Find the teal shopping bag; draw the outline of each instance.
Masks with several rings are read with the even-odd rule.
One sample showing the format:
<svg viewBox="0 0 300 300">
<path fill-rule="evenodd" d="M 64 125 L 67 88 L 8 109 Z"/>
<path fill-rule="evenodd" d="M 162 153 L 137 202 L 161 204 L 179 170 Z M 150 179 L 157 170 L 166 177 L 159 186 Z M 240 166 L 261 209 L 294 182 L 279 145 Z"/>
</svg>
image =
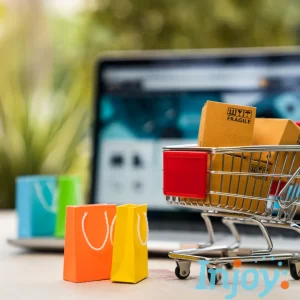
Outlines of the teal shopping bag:
<svg viewBox="0 0 300 300">
<path fill-rule="evenodd" d="M 22 177 L 18 177 L 16 181 L 16 205 L 18 220 L 18 234 L 19 238 L 41 237 L 52 236 L 54 235 L 56 216 L 56 199 L 57 191 L 56 178 L 53 176 L 24 176 Z"/>
</svg>

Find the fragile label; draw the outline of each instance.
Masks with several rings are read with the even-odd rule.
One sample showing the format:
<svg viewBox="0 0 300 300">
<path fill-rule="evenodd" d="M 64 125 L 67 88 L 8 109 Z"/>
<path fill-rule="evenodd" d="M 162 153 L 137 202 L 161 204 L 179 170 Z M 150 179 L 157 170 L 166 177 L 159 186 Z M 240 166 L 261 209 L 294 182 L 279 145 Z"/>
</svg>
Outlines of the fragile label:
<svg viewBox="0 0 300 300">
<path fill-rule="evenodd" d="M 250 174 L 251 173 L 255 173 L 268 174 L 268 172 L 267 168 L 263 166 L 259 166 L 255 164 L 251 164 Z M 257 179 L 264 179 L 266 182 L 268 179 L 268 177 L 256 176 L 250 176 Z"/>
<path fill-rule="evenodd" d="M 252 111 L 251 110 L 239 109 L 231 107 L 229 107 L 227 113 L 227 120 L 230 121 L 242 123 L 251 124 L 252 115 Z"/>
</svg>

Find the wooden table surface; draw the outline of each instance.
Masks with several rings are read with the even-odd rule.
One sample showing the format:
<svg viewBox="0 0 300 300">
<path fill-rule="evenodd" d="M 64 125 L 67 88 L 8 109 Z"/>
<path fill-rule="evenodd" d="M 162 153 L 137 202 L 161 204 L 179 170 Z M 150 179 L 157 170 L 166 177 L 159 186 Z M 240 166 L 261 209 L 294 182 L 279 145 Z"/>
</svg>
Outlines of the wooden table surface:
<svg viewBox="0 0 300 300">
<path fill-rule="evenodd" d="M 11 238 L 16 236 L 16 217 L 14 212 L 10 211 L 2 211 L 0 214 L 0 300 L 20 299 L 24 300 L 71 299 L 87 299 L 91 300 L 108 299 L 156 299 L 154 300 L 163 299 L 182 299 L 186 300 L 195 299 L 215 299 L 213 300 L 225 299 L 225 296 L 230 294 L 230 290 L 226 290 L 222 285 L 217 286 L 214 290 L 197 290 L 196 287 L 199 281 L 200 265 L 196 263 L 192 264 L 190 277 L 185 280 L 179 280 L 175 277 L 174 272 L 175 263 L 170 259 L 160 259 L 154 258 L 149 260 L 149 277 L 143 281 L 137 284 L 119 284 L 106 281 L 76 284 L 62 281 L 63 258 L 63 254 L 35 253 L 26 252 L 22 250 L 11 246 L 6 243 L 6 238 Z M 300 282 L 295 281 L 288 276 L 282 276 L 270 293 L 262 299 L 276 300 L 283 299 L 299 299 L 300 295 Z M 258 287 L 252 291 L 243 290 L 239 284 L 236 299 L 259 299 L 258 294 L 264 290 L 265 285 L 262 275 L 259 278 Z M 280 282 L 286 279 L 289 283 L 289 289 L 283 290 L 280 286 Z M 271 279 L 273 276 L 273 268 L 269 266 L 268 271 Z M 246 270 L 243 266 L 238 272 L 242 273 Z M 233 275 L 232 271 L 228 282 L 231 283 Z"/>
</svg>

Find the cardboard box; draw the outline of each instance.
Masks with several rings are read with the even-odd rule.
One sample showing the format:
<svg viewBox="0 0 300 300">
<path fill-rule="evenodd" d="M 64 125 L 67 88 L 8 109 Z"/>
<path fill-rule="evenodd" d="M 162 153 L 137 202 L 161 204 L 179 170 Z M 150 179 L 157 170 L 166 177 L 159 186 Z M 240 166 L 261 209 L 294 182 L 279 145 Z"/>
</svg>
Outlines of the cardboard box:
<svg viewBox="0 0 300 300">
<path fill-rule="evenodd" d="M 270 178 L 266 177 L 247 176 L 245 175 L 240 176 L 238 175 L 223 175 L 223 180 L 221 174 L 212 174 L 208 176 L 207 191 L 210 191 L 258 197 L 267 198 L 271 183 Z M 254 200 L 229 196 L 209 195 L 204 199 L 190 199 L 191 201 L 202 202 L 207 205 L 218 206 L 219 208 L 223 208 L 246 212 L 250 212 L 256 214 L 262 214 L 266 211 L 267 201 L 259 200 Z M 224 154 L 224 163 L 222 163 L 222 155 L 217 154 L 212 156 L 212 166 L 208 168 L 213 171 L 239 172 L 256 173 L 264 173 L 268 174 L 270 170 L 266 168 L 266 164 L 262 162 L 258 163 L 257 161 L 252 160 L 251 165 L 249 159 L 239 157 L 239 156 L 230 155 Z"/>
<path fill-rule="evenodd" d="M 202 110 L 202 112 L 198 137 L 198 146 L 203 147 L 219 147 L 242 146 L 252 145 L 252 141 L 256 112 L 256 108 L 247 106 L 233 105 L 231 104 L 207 101 Z"/>
<path fill-rule="evenodd" d="M 300 145 L 300 129 L 295 123 L 290 120 L 286 119 L 272 119 L 256 118 L 255 123 L 253 137 L 253 145 Z M 300 165 L 300 153 L 281 153 L 279 156 L 276 167 L 275 165 L 277 155 L 276 152 L 271 152 L 269 158 L 269 154 L 270 153 L 266 152 L 261 155 L 261 160 L 265 162 L 269 159 L 269 163 L 275 166 L 276 168 L 273 173 L 279 174 L 283 173 L 285 174 L 294 173 Z M 254 160 L 259 160 L 260 154 L 256 153 L 252 156 Z M 293 169 L 291 167 L 293 162 Z M 286 162 L 284 166 L 285 159 Z"/>
<path fill-rule="evenodd" d="M 211 190 L 216 191 L 221 191 L 225 193 L 229 193 L 249 196 L 265 198 L 267 197 L 271 183 L 269 177 L 260 177 L 245 175 L 241 176 L 235 175 L 223 175 L 223 184 L 221 187 L 222 181 L 222 175 L 211 174 L 211 179 L 212 185 Z M 224 164 L 222 165 L 222 155 L 214 155 L 212 161 L 212 166 L 211 170 L 222 170 L 222 166 L 225 172 L 269 173 L 265 163 L 252 160 L 250 165 L 250 160 L 248 159 L 232 155 L 224 155 Z M 211 200 L 212 205 L 220 204 L 223 207 L 236 208 L 237 210 L 248 211 L 261 214 L 265 212 L 267 202 L 265 201 L 255 200 L 240 198 L 212 195 Z"/>
</svg>

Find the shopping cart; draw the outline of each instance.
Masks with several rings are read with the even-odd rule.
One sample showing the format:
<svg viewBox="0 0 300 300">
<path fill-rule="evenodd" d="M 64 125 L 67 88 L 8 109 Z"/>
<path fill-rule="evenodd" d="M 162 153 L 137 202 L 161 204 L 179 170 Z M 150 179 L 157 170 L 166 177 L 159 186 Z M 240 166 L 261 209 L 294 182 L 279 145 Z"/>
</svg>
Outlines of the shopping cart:
<svg viewBox="0 0 300 300">
<path fill-rule="evenodd" d="M 272 197 L 274 195 L 276 191 L 279 192 L 280 192 L 280 190 L 284 187 L 285 183 L 286 182 L 281 182 L 279 186 L 279 191 L 278 188 L 277 184 L 278 183 L 274 182 L 270 192 L 270 196 Z M 278 203 L 277 202 L 274 206 L 274 213 L 276 213 L 276 209 L 279 209 L 280 207 Z M 300 127 L 300 121 L 294 123 L 296 124 L 296 125 Z"/>
<path fill-rule="evenodd" d="M 272 261 L 277 260 L 289 262 L 290 274 L 296 280 L 300 280 L 300 255 L 288 253 L 274 254 L 272 241 L 266 227 L 273 227 L 293 230 L 300 233 L 300 220 L 295 220 L 297 209 L 300 205 L 300 145 L 288 146 L 255 146 L 211 148 L 201 148 L 194 145 L 184 145 L 182 146 L 171 146 L 163 148 L 163 190 L 168 204 L 182 206 L 201 210 L 201 215 L 205 222 L 207 228 L 209 239 L 208 243 L 197 244 L 196 248 L 169 252 L 169 257 L 175 259 L 177 266 L 174 272 L 179 279 L 184 279 L 189 276 L 191 262 L 203 260 L 207 261 L 207 273 L 208 279 L 216 284 L 221 280 L 221 273 L 217 271 L 217 276 L 211 276 L 212 272 L 224 267 L 232 268 L 234 261 L 238 259 L 242 262 Z M 254 249 L 246 256 L 237 255 L 241 240 L 236 224 L 258 225 L 267 243 L 267 249 Z M 228 227 L 234 238 L 233 244 L 219 246 L 215 245 L 215 235 L 210 217 L 221 217 L 223 224 Z M 217 253 L 222 253 L 217 257 L 205 257 L 203 253 Z M 275 205 L 280 207 L 275 209 Z"/>
</svg>

